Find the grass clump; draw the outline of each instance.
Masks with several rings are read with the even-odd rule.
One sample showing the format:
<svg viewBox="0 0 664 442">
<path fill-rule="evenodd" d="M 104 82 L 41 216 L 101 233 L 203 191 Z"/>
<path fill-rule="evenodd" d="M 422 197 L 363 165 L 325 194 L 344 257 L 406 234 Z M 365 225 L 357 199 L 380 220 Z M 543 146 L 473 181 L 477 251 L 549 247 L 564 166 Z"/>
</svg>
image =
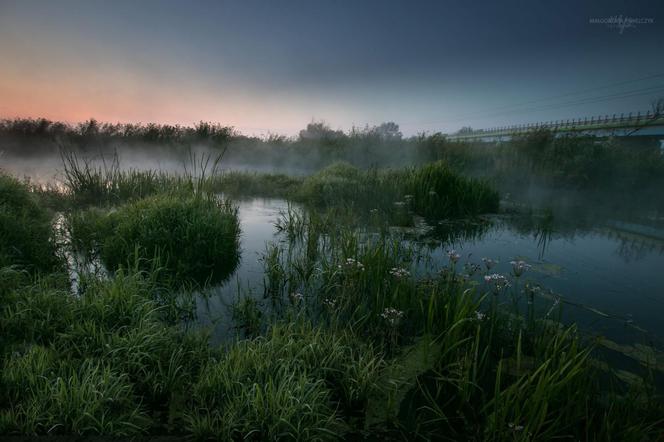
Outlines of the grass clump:
<svg viewBox="0 0 664 442">
<path fill-rule="evenodd" d="M 236 209 L 227 202 L 222 202 L 211 196 L 200 195 L 192 196 L 158 195 L 127 204 L 105 215 L 95 212 L 88 212 L 87 218 L 79 216 L 72 224 L 74 242 L 95 250 L 104 265 L 110 270 L 115 271 L 138 257 L 139 267 L 144 270 L 156 270 L 158 279 L 171 287 L 188 283 L 203 285 L 222 281 L 233 272 L 239 261 L 239 242 L 240 228 Z"/>
<path fill-rule="evenodd" d="M 148 170 L 121 170 L 117 154 L 108 162 L 102 158 L 101 165 L 96 165 L 86 158 L 79 158 L 75 152 L 69 151 L 61 152 L 64 168 L 64 184 L 69 204 L 76 207 L 93 205 L 97 206 L 117 204 L 127 201 L 136 200 L 167 191 L 174 191 L 190 187 L 191 181 L 182 177 L 170 175 L 162 171 Z"/>
<path fill-rule="evenodd" d="M 188 418 L 188 430 L 197 437 L 230 440 L 250 438 L 260 440 L 322 440 L 335 439 L 345 430 L 344 419 L 357 412 L 363 412 L 369 396 L 375 388 L 378 374 L 383 360 L 371 347 L 357 342 L 350 334 L 327 331 L 304 322 L 276 323 L 265 337 L 237 343 L 218 362 L 213 361 L 204 369 L 194 389 L 194 407 Z"/>
<path fill-rule="evenodd" d="M 414 211 L 419 214 L 428 218 L 436 218 L 459 217 L 477 215 L 483 213 L 496 213 L 499 208 L 499 194 L 486 183 L 479 180 L 465 178 L 450 170 L 444 162 L 436 162 L 411 171 L 407 186 L 409 191 L 412 196 L 411 203 Z"/>
<path fill-rule="evenodd" d="M 30 192 L 26 186 L 10 176 L 0 173 L 0 267 L 16 265 L 23 267 L 33 272 L 47 272 L 55 270 L 62 264 L 56 253 L 56 245 L 49 212 L 40 206 L 34 194 Z"/>
<path fill-rule="evenodd" d="M 13 356 L 3 367 L 2 382 L 10 404 L 18 404 L 0 412 L 0 433 L 18 432 L 23 434 L 109 434 L 125 436 L 139 432 L 148 421 L 146 413 L 135 399 L 133 389 L 126 375 L 119 374 L 103 363 L 87 360 L 77 366 L 58 359 L 52 350 L 38 346 L 31 346 L 22 354 Z"/>
<path fill-rule="evenodd" d="M 73 296 L 65 289 L 50 286 L 46 281 L 19 286 L 8 281 L 0 310 L 1 353 L 0 358 L 0 434 L 73 434 L 125 436 L 144 433 L 155 429 L 162 432 L 183 417 L 175 405 L 184 402 L 187 389 L 193 384 L 202 366 L 210 356 L 206 340 L 200 334 L 191 334 L 169 324 L 168 309 L 155 300 L 155 287 L 143 274 L 135 271 L 127 273 L 121 270 L 110 280 L 89 280 L 83 287 L 79 296 Z M 15 275 L 2 271 L 0 277 L 11 279 Z"/>
<path fill-rule="evenodd" d="M 462 217 L 497 212 L 499 204 L 499 195 L 488 184 L 482 181 L 463 177 L 455 173 L 441 161 L 418 168 L 377 170 L 377 169 L 362 170 L 345 163 L 336 163 L 305 179 L 295 198 L 316 207 L 326 207 L 342 205 L 367 212 L 373 210 L 394 218 L 393 221 L 407 217 L 408 213 L 436 219 Z"/>
</svg>

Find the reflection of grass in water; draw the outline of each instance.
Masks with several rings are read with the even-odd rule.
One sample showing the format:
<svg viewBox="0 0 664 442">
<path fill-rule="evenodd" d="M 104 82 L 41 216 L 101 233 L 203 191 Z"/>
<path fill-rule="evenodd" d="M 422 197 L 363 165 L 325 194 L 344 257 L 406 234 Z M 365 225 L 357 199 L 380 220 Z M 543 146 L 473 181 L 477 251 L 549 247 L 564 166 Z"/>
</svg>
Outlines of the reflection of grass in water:
<svg viewBox="0 0 664 442">
<path fill-rule="evenodd" d="M 534 236 L 537 241 L 538 251 L 539 251 L 538 258 L 543 259 L 547 246 L 550 242 L 553 236 L 554 230 L 554 218 L 553 211 L 549 210 L 544 211 L 544 216 L 538 219 L 535 229 Z"/>
<path fill-rule="evenodd" d="M 478 240 L 488 231 L 492 224 L 490 220 L 486 219 L 467 219 L 463 220 L 440 222 L 434 224 L 433 229 L 431 233 L 431 237 L 445 244 L 453 245 L 461 242 Z"/>
</svg>

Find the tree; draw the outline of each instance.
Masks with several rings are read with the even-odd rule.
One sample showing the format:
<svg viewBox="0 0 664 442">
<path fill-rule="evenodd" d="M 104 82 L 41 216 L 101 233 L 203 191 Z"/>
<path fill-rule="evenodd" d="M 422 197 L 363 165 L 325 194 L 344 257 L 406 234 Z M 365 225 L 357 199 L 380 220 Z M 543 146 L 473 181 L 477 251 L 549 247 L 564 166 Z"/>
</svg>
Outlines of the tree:
<svg viewBox="0 0 664 442">
<path fill-rule="evenodd" d="M 385 122 L 375 127 L 371 130 L 382 140 L 389 141 L 402 139 L 402 134 L 399 129 L 399 125 L 393 122 Z"/>
<path fill-rule="evenodd" d="M 312 122 L 308 124 L 306 128 L 300 131 L 299 135 L 300 141 L 309 141 L 313 140 L 328 141 L 334 141 L 343 138 L 345 135 L 341 130 L 333 130 L 324 122 Z"/>
</svg>

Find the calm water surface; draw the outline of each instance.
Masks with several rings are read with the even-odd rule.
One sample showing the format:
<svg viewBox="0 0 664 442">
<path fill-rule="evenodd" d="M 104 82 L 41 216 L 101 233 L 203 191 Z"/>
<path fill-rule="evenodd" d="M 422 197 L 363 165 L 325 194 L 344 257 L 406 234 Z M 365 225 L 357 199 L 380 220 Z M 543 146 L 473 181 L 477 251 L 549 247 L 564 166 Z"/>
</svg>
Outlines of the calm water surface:
<svg viewBox="0 0 664 442">
<path fill-rule="evenodd" d="M 520 280 L 521 287 L 526 282 L 537 283 L 563 298 L 562 309 L 564 321 L 576 321 L 584 330 L 607 336 L 614 340 L 630 342 L 638 338 L 633 325 L 643 329 L 659 343 L 664 333 L 664 230 L 649 225 L 606 220 L 579 228 L 570 227 L 568 223 L 559 229 L 553 223 L 543 235 L 542 230 L 526 227 L 509 217 L 495 217 L 482 232 L 466 239 L 438 245 L 431 250 L 432 268 L 448 264 L 447 250 L 454 248 L 462 257 L 459 263 L 470 262 L 481 264 L 481 258 L 486 257 L 500 261 L 491 271 L 507 275 L 511 273 L 510 261 L 520 259 L 534 265 Z M 242 228 L 242 260 L 234 275 L 223 285 L 198 298 L 197 311 L 201 324 L 213 327 L 213 336 L 218 338 L 236 333 L 230 328 L 230 305 L 239 293 L 250 293 L 258 299 L 263 297 L 263 265 L 259 260 L 266 248 L 266 244 L 279 239 L 274 226 L 281 212 L 288 207 L 287 201 L 276 199 L 253 199 L 238 202 Z M 551 300 L 536 300 L 536 305 L 542 311 L 550 310 Z M 606 318 L 582 306 L 598 310 L 613 317 Z"/>
</svg>

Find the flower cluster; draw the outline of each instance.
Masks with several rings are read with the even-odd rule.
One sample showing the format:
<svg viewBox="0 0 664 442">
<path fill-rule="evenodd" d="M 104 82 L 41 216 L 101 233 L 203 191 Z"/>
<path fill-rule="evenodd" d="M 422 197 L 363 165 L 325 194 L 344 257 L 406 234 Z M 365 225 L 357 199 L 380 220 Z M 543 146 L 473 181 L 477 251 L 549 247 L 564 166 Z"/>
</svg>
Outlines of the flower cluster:
<svg viewBox="0 0 664 442">
<path fill-rule="evenodd" d="M 501 291 L 501 290 L 510 286 L 508 279 L 504 276 L 499 274 L 491 274 L 485 276 L 484 279 L 486 283 L 493 285 L 496 291 Z"/>
<path fill-rule="evenodd" d="M 329 298 L 325 298 L 323 301 L 323 304 L 328 308 L 331 310 L 334 310 L 336 306 L 337 301 L 334 299 Z"/>
<path fill-rule="evenodd" d="M 508 423 L 508 428 L 513 431 L 515 432 L 519 432 L 524 430 L 524 426 L 520 425 L 517 425 L 513 423 Z"/>
<path fill-rule="evenodd" d="M 489 258 L 482 258 L 482 260 L 487 270 L 490 270 L 496 263 L 497 265 L 497 261 L 494 260 Z"/>
<path fill-rule="evenodd" d="M 460 254 L 459 254 L 454 250 L 450 250 L 446 252 L 451 262 L 455 264 L 460 258 Z"/>
<path fill-rule="evenodd" d="M 405 312 L 390 307 L 389 308 L 385 308 L 381 316 L 384 319 L 392 326 L 395 326 L 403 316 Z"/>
<path fill-rule="evenodd" d="M 526 271 L 532 267 L 532 266 L 521 260 L 517 260 L 519 261 L 511 261 L 510 263 L 512 266 L 512 270 L 514 274 L 516 277 L 520 277 Z"/>
<path fill-rule="evenodd" d="M 389 271 L 390 275 L 391 275 L 399 279 L 409 277 L 410 273 L 407 269 L 398 267 L 394 267 Z"/>
<path fill-rule="evenodd" d="M 480 321 L 486 318 L 486 314 L 482 313 L 483 312 L 476 311 L 475 314 L 475 319 L 479 321 Z"/>
<path fill-rule="evenodd" d="M 352 258 L 347 258 L 344 263 L 343 265 L 339 265 L 338 268 L 341 269 L 345 267 L 347 269 L 356 269 L 362 271 L 364 271 L 364 265 L 360 262 Z"/>
</svg>

